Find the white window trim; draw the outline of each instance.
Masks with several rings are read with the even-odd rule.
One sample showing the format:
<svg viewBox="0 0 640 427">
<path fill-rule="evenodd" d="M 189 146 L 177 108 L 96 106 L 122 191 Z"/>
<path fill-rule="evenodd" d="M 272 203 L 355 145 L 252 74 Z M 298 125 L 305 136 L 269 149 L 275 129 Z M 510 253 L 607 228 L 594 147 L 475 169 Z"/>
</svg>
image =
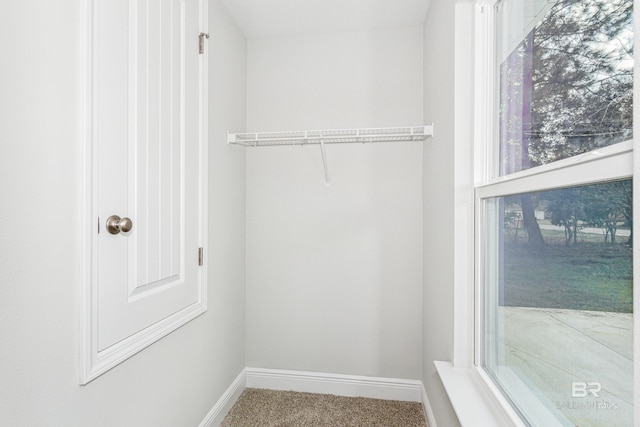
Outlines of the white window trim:
<svg viewBox="0 0 640 427">
<path fill-rule="evenodd" d="M 626 179 L 633 177 L 633 163 L 632 159 L 633 147 L 633 141 L 626 141 L 611 146 L 542 166 L 526 170 L 496 179 L 483 185 L 476 187 L 476 192 L 479 198 L 483 199 L 493 197 L 539 191 L 551 190 L 579 185 L 584 185 L 607 181 Z M 595 169 L 592 164 L 596 159 L 598 163 Z"/>
<path fill-rule="evenodd" d="M 490 182 L 488 173 L 494 165 L 486 166 L 490 156 L 481 147 L 482 142 L 490 138 L 493 127 L 485 124 L 494 123 L 495 115 L 491 109 L 485 108 L 488 97 L 494 93 L 494 81 L 488 76 L 493 59 L 493 49 L 489 49 L 488 31 L 494 27 L 492 13 L 483 13 L 493 7 L 497 0 L 478 0 L 474 2 L 457 2 L 455 8 L 455 96 L 454 177 L 455 199 L 454 232 L 454 332 L 452 361 L 434 363 L 462 426 L 522 426 L 526 425 L 477 362 L 480 358 L 479 331 L 481 301 L 476 300 L 476 282 L 479 250 L 476 246 L 476 232 L 478 225 L 475 213 L 476 197 L 489 197 L 493 194 L 509 192 L 523 193 L 523 185 L 539 188 L 539 173 L 550 169 L 559 174 L 578 167 L 583 174 L 587 169 L 592 183 L 608 179 L 628 178 L 640 172 L 640 145 L 637 139 L 600 150 L 598 155 L 608 159 L 620 168 L 614 177 L 607 171 L 605 176 L 589 167 L 589 159 L 584 156 L 559 162 L 540 169 L 524 171 Z M 640 298 L 634 298 L 634 396 L 640 396 Z M 634 221 L 634 270 L 640 271 L 640 221 Z M 640 108 L 634 108 L 634 135 L 640 135 Z M 633 294 L 640 295 L 640 275 L 634 273 Z M 640 41 L 640 19 L 634 19 L 635 45 Z M 634 405 L 634 427 L 640 427 L 640 405 Z M 640 205 L 640 185 L 634 185 L 634 206 Z M 640 106 L 640 89 L 634 91 L 634 106 Z M 640 72 L 634 73 L 634 88 L 640 87 Z M 636 0 L 633 14 L 640 17 L 640 1 Z M 635 51 L 635 62 L 640 65 L 640 52 Z M 555 185 L 549 182 L 546 186 L 551 190 Z M 469 94 L 473 94 L 472 103 Z"/>
<path fill-rule="evenodd" d="M 635 295 L 633 303 L 633 316 L 634 320 L 633 329 L 634 348 L 633 355 L 634 377 L 634 391 L 633 391 L 636 403 L 640 394 L 640 296 L 640 274 L 633 274 L 633 295 Z M 634 150 L 633 155 L 633 168 L 634 176 L 640 176 L 640 138 L 636 137 L 640 134 L 640 107 L 640 72 L 634 72 L 633 117 Z M 634 214 L 633 233 L 633 266 L 634 272 L 640 272 L 640 220 L 636 220 Z M 638 46 L 640 39 L 640 1 L 636 0 L 634 3 L 634 45 Z M 633 185 L 633 206 L 640 206 L 640 185 Z M 634 427 L 640 427 L 640 403 L 634 406 Z M 637 48 L 634 52 L 634 62 L 636 65 L 640 64 L 640 53 Z"/>
</svg>

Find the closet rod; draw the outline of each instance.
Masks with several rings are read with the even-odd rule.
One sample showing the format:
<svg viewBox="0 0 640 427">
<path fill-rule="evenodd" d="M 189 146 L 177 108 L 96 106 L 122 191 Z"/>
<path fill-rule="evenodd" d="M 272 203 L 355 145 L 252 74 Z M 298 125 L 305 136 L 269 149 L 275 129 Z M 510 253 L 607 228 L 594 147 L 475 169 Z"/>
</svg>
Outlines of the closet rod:
<svg viewBox="0 0 640 427">
<path fill-rule="evenodd" d="M 325 187 L 330 188 L 328 165 L 325 144 L 351 143 L 395 142 L 410 141 L 423 141 L 433 136 L 433 124 L 417 126 L 384 128 L 337 129 L 302 131 L 263 132 L 245 133 L 227 133 L 227 143 L 251 147 L 268 146 L 320 144 L 325 180 Z"/>
<path fill-rule="evenodd" d="M 433 124 L 420 126 L 379 128 L 343 129 L 309 130 L 301 131 L 263 132 L 233 133 L 228 133 L 227 140 L 228 144 L 257 147 L 262 146 L 293 145 L 318 144 L 357 143 L 392 142 L 415 141 L 422 141 L 433 136 Z"/>
</svg>

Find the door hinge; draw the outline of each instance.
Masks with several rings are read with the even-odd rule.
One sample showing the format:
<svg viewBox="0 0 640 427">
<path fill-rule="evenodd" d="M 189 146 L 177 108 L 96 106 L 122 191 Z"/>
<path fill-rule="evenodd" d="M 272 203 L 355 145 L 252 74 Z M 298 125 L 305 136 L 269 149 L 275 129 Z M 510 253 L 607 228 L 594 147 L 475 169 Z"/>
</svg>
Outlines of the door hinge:
<svg viewBox="0 0 640 427">
<path fill-rule="evenodd" d="M 204 39 L 207 38 L 207 39 L 210 37 L 208 33 L 200 33 L 199 36 L 199 54 L 204 54 Z"/>
<path fill-rule="evenodd" d="M 198 264 L 199 266 L 203 266 L 204 259 L 203 258 L 203 247 L 200 247 L 198 250 Z"/>
</svg>

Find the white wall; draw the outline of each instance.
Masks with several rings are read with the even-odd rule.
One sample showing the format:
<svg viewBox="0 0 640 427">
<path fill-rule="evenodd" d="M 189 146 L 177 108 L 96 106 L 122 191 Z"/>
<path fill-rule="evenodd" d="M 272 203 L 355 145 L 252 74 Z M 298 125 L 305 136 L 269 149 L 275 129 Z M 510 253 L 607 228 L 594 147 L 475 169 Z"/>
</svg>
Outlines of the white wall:
<svg viewBox="0 0 640 427">
<path fill-rule="evenodd" d="M 388 377 L 419 379 L 421 374 L 422 258 L 422 151 L 424 142 L 412 143 L 333 145 L 326 147 L 332 188 L 326 190 L 319 146 L 250 148 L 247 153 L 247 366 Z M 270 39 L 250 40 L 248 51 L 248 99 L 247 126 L 250 131 L 415 125 L 423 123 L 422 28 L 401 29 Z"/>
<path fill-rule="evenodd" d="M 81 148 L 86 142 L 81 132 L 83 119 L 81 102 L 83 0 L 58 1 L 38 0 L 27 2 L 5 2 L 0 18 L 0 147 L 0 309 L 0 426 L 197 426 L 244 366 L 244 154 L 226 147 L 223 129 L 244 125 L 246 41 L 216 0 L 210 2 L 210 27 L 216 38 L 210 40 L 211 90 L 210 202 L 209 305 L 208 312 L 85 386 L 78 386 L 79 342 L 78 290 L 81 286 L 81 268 L 85 254 L 81 253 Z"/>
<path fill-rule="evenodd" d="M 424 104 L 425 122 L 434 121 L 436 132 L 431 143 L 425 145 L 423 160 L 424 164 L 423 187 L 424 217 L 424 306 L 423 325 L 424 331 L 423 380 L 438 426 L 454 427 L 459 424 L 433 364 L 434 360 L 453 361 L 454 265 L 454 217 L 455 213 L 454 162 L 454 139 L 455 135 L 454 104 L 455 95 L 454 80 L 455 73 L 454 60 L 455 31 L 454 14 L 456 2 L 449 0 L 432 0 L 424 28 Z"/>
</svg>

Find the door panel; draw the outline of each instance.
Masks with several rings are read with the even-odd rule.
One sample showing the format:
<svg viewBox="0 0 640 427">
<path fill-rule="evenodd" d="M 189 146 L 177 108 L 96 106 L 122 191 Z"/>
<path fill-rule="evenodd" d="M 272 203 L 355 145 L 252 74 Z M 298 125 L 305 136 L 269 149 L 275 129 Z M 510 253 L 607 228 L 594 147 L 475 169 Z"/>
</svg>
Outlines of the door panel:
<svg viewBox="0 0 640 427">
<path fill-rule="evenodd" d="M 181 266 L 181 246 L 184 224 L 180 206 L 184 185 L 184 167 L 182 155 L 185 149 L 183 113 L 184 107 L 181 103 L 181 95 L 184 91 L 185 82 L 180 60 L 184 52 L 184 37 L 185 3 L 177 0 L 165 0 L 158 2 L 136 1 L 134 12 L 137 19 L 130 19 L 130 36 L 129 45 L 135 48 L 137 55 L 132 55 L 129 72 L 131 82 L 129 132 L 132 136 L 129 149 L 133 154 L 129 159 L 130 174 L 133 178 L 129 183 L 129 207 L 139 219 L 138 235 L 130 241 L 129 249 L 135 254 L 130 265 L 129 291 L 134 295 L 180 280 Z"/>
<path fill-rule="evenodd" d="M 92 53 L 92 123 L 94 202 L 99 224 L 94 243 L 94 278 L 91 290 L 91 345 L 94 359 L 121 348 L 132 349 L 145 346 L 206 310 L 205 271 L 199 264 L 199 248 L 204 247 L 206 232 L 206 113 L 201 94 L 206 88 L 206 55 L 199 55 L 198 36 L 203 28 L 205 3 L 201 0 L 93 0 Z M 106 228 L 107 219 L 113 215 L 131 218 L 133 225 L 131 231 L 112 234 Z"/>
</svg>

